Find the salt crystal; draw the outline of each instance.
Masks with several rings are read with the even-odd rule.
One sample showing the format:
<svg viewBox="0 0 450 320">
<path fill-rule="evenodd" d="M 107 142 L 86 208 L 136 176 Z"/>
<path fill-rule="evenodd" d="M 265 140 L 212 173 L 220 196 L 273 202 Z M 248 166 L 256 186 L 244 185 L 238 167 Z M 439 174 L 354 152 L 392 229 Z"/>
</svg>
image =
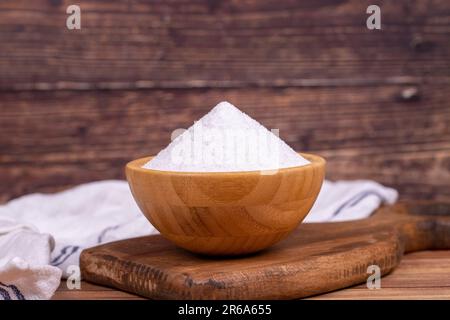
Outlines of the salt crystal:
<svg viewBox="0 0 450 320">
<path fill-rule="evenodd" d="M 183 172 L 228 172 L 270 170 L 306 165 L 311 163 L 297 153 L 275 134 L 228 102 L 221 102 L 199 120 L 172 141 L 169 145 L 143 166 L 143 168 L 157 170 Z"/>
</svg>

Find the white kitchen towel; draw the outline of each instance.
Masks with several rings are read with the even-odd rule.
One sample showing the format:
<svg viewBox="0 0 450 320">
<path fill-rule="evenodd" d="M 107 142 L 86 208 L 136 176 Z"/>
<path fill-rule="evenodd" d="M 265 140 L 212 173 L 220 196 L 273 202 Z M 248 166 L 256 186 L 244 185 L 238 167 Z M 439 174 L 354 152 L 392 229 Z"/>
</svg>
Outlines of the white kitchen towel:
<svg viewBox="0 0 450 320">
<path fill-rule="evenodd" d="M 18 223 L 0 215 L 0 299 L 6 300 L 41 299 L 49 299 L 53 294 L 59 284 L 62 272 L 59 268 L 49 265 L 50 255 L 54 247 L 54 243 L 53 239 L 50 235 L 38 232 L 33 226 Z"/>
<path fill-rule="evenodd" d="M 308 222 L 345 221 L 366 218 L 372 214 L 382 203 L 388 204 L 392 204 L 398 199 L 398 194 L 396 190 L 381 185 L 373 181 L 367 180 L 341 181 L 333 182 L 325 180 L 317 199 L 313 207 L 303 222 Z"/>
<path fill-rule="evenodd" d="M 121 239 L 158 233 L 156 229 L 146 220 L 133 200 L 127 182 L 114 180 L 88 183 L 56 194 L 33 194 L 20 197 L 0 207 L 0 299 L 49 299 L 60 284 L 61 273 L 65 278 L 70 274 L 69 267 L 78 265 L 80 252 L 85 248 Z M 325 181 L 316 203 L 305 221 L 309 222 L 340 221 L 364 218 L 369 216 L 381 203 L 394 203 L 397 198 L 397 192 L 372 181 L 350 181 L 333 182 Z"/>
</svg>

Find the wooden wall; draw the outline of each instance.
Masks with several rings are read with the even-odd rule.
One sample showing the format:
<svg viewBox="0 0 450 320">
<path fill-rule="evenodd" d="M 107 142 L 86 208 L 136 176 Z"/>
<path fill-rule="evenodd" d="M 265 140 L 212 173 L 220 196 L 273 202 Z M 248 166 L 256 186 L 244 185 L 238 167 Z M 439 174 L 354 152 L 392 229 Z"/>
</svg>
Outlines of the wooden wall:
<svg viewBox="0 0 450 320">
<path fill-rule="evenodd" d="M 403 198 L 450 199 L 450 2 L 443 0 L 364 1 L 360 0 L 248 0 L 214 1 L 208 0 L 124 1 L 78 0 L 82 13 L 82 30 L 70 30 L 65 27 L 66 9 L 73 1 L 53 0 L 6 0 L 0 2 L 0 202 L 30 192 L 57 190 L 87 181 L 123 177 L 123 165 L 132 158 L 155 153 L 169 142 L 171 130 L 186 127 L 220 101 L 228 100 L 270 128 L 279 128 L 281 137 L 296 149 L 321 154 L 328 159 L 327 177 L 331 179 L 373 179 L 397 188 Z M 368 4 L 378 4 L 382 11 L 382 30 L 368 30 L 365 25 Z"/>
</svg>

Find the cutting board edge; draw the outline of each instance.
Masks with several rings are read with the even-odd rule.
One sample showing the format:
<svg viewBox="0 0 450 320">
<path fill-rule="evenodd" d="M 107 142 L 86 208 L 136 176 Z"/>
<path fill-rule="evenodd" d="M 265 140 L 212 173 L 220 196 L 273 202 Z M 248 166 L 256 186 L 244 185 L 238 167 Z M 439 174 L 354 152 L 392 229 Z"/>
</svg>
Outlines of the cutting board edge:
<svg viewBox="0 0 450 320">
<path fill-rule="evenodd" d="M 297 299 L 340 289 L 365 282 L 370 274 L 367 274 L 367 267 L 372 264 L 381 265 L 381 276 L 391 272 L 398 264 L 403 254 L 404 248 L 398 240 L 398 234 L 392 233 L 391 238 L 363 247 L 337 253 L 332 256 L 320 257 L 316 259 L 317 265 L 326 265 L 320 259 L 343 260 L 343 267 L 339 270 L 332 270 L 332 275 L 323 284 L 313 288 L 314 284 L 304 288 L 299 287 L 286 291 L 286 285 L 305 281 L 312 276 L 312 272 L 331 272 L 325 268 L 319 269 L 315 267 L 309 267 L 310 273 L 299 275 L 281 274 L 282 281 L 276 285 L 272 284 L 275 288 L 268 293 L 264 293 L 261 288 L 245 289 L 245 287 L 229 287 L 219 281 L 211 280 L 205 283 L 197 284 L 188 274 L 178 273 L 170 275 L 157 268 L 121 259 L 120 257 L 114 257 L 105 250 L 109 246 L 103 245 L 96 248 L 87 249 L 82 252 L 80 258 L 80 265 L 83 278 L 92 282 L 112 287 L 153 299 L 173 299 L 178 300 L 193 299 Z M 356 267 L 350 263 L 349 255 L 362 257 L 365 262 Z M 381 250 L 388 253 L 381 259 L 374 254 Z M 306 267 L 300 263 L 298 265 L 292 264 L 287 267 L 302 269 Z M 112 270 L 121 270 L 119 275 L 111 273 Z M 310 264 L 314 265 L 314 261 L 310 260 Z M 103 272 L 98 272 L 100 267 Z M 260 281 L 268 281 L 266 278 Z"/>
</svg>

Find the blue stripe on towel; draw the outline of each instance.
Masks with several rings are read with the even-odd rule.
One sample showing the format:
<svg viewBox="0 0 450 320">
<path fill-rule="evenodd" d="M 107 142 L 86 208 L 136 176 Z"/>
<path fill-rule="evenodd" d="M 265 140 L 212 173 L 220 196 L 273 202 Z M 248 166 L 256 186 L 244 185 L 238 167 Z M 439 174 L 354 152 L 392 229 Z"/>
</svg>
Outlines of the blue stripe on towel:
<svg viewBox="0 0 450 320">
<path fill-rule="evenodd" d="M 11 296 L 10 296 L 8 291 L 2 288 L 0 288 L 0 296 L 1 296 L 3 300 L 11 300 Z"/>
<path fill-rule="evenodd" d="M 12 290 L 16 296 L 17 300 L 26 300 L 24 296 L 18 288 L 17 286 L 13 285 L 7 285 L 1 282 L 0 281 L 0 286 L 2 286 L 8 288 Z M 5 289 L 1 288 L 0 289 L 6 291 Z M 9 296 L 9 293 L 8 294 Z"/>
<path fill-rule="evenodd" d="M 341 211 L 347 207 L 353 207 L 367 197 L 371 195 L 375 195 L 376 196 L 383 202 L 387 201 L 387 199 L 382 195 L 376 191 L 372 190 L 368 190 L 370 191 L 364 191 L 357 194 L 352 197 L 336 209 L 332 216 L 337 216 Z"/>
<path fill-rule="evenodd" d="M 58 266 L 65 262 L 68 258 L 81 248 L 78 246 L 65 246 L 62 250 L 61 248 L 60 254 L 55 258 L 51 261 L 51 265 L 56 266 Z M 71 249 L 71 251 L 68 250 Z"/>
<path fill-rule="evenodd" d="M 66 254 L 67 249 L 71 247 L 72 246 L 66 246 L 62 248 L 59 255 L 52 260 L 51 262 L 52 266 L 53 264 L 58 262 L 58 260 Z"/>
<path fill-rule="evenodd" d="M 115 230 L 122 226 L 122 224 L 118 224 L 118 225 L 108 227 L 103 230 L 102 231 L 99 236 L 98 235 L 97 242 L 98 244 L 102 243 L 107 232 Z"/>
</svg>

